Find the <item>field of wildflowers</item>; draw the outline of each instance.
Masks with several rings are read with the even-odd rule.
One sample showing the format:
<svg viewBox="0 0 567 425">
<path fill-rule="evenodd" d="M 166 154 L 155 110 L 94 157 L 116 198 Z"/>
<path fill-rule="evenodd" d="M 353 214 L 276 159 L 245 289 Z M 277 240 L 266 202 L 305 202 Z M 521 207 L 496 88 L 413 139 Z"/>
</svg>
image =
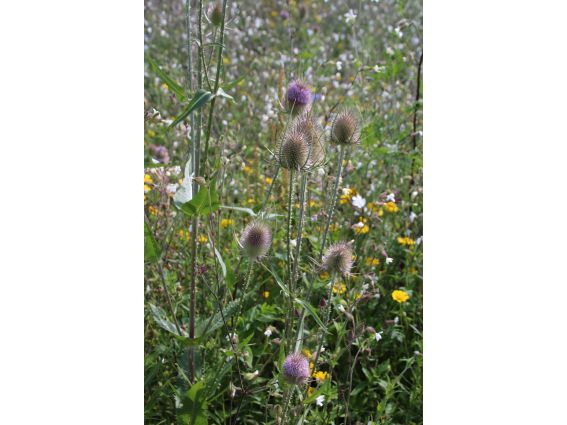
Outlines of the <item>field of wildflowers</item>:
<svg viewBox="0 0 567 425">
<path fill-rule="evenodd" d="M 151 424 L 422 424 L 422 12 L 420 0 L 375 0 L 201 1 L 145 0 L 144 193 L 145 277 L 145 422 Z"/>
</svg>

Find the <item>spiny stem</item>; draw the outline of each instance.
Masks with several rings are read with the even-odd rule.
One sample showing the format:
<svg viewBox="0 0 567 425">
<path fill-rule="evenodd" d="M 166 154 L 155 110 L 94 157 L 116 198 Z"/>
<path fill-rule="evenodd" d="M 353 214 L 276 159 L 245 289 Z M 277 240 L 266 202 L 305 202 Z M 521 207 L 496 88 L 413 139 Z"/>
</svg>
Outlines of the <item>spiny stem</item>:
<svg viewBox="0 0 567 425">
<path fill-rule="evenodd" d="M 328 328 L 332 306 L 332 300 L 333 294 L 332 290 L 336 277 L 336 273 L 332 273 L 331 279 L 327 296 L 327 303 L 325 311 L 324 322 L 324 329 L 321 329 L 321 333 L 319 337 L 319 341 L 313 364 L 313 371 L 316 371 L 317 364 L 319 357 L 325 338 L 326 329 Z"/>
<path fill-rule="evenodd" d="M 285 343 L 287 349 L 291 343 L 290 339 L 293 319 L 293 302 L 292 279 L 291 247 L 291 238 L 292 216 L 292 205 L 294 185 L 294 170 L 290 168 L 289 173 L 288 207 L 287 228 L 286 240 L 287 244 L 287 263 L 289 300 L 289 308 L 288 319 L 286 320 L 285 337 Z"/>
<path fill-rule="evenodd" d="M 241 292 L 241 296 L 239 304 L 237 311 L 238 314 L 235 316 L 237 320 L 241 313 L 244 300 L 248 286 L 250 282 L 253 268 L 254 260 L 250 259 L 244 283 Z"/>
<path fill-rule="evenodd" d="M 332 221 L 338 192 L 338 188 L 340 183 L 342 172 L 344 153 L 344 149 L 342 145 L 339 147 L 338 168 L 333 191 L 328 218 L 326 224 L 319 255 L 319 259 L 322 258 L 330 225 Z"/>
<path fill-rule="evenodd" d="M 295 283 L 297 279 L 297 274 L 300 256 L 302 236 L 302 231 L 304 218 L 305 206 L 305 199 L 307 184 L 307 178 L 306 173 L 303 173 L 301 177 L 300 200 L 300 210 L 298 224 L 297 236 L 296 245 L 295 256 L 292 275 L 292 284 L 295 289 Z"/>
</svg>

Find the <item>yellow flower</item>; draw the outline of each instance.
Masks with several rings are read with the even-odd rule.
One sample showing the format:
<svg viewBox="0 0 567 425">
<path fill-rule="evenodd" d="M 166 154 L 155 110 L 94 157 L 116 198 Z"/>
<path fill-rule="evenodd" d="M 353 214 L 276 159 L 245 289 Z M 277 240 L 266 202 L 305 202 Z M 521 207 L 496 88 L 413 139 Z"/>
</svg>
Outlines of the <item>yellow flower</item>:
<svg viewBox="0 0 567 425">
<path fill-rule="evenodd" d="M 272 184 L 273 180 L 272 178 L 268 177 L 267 178 L 266 176 L 265 181 L 267 184 Z"/>
<path fill-rule="evenodd" d="M 278 16 L 278 12 L 274 10 L 272 10 L 271 13 L 272 17 L 274 17 Z"/>
<path fill-rule="evenodd" d="M 148 136 L 153 137 L 156 135 L 155 131 L 151 130 L 153 129 L 148 129 Z"/>
<path fill-rule="evenodd" d="M 322 382 L 329 377 L 329 374 L 327 372 L 321 371 L 317 371 L 312 375 L 318 380 L 316 381 Z"/>
<path fill-rule="evenodd" d="M 355 234 L 365 234 L 369 232 L 369 226 L 361 221 L 361 222 L 358 223 L 352 226 L 353 230 L 354 230 Z"/>
<path fill-rule="evenodd" d="M 402 290 L 394 290 L 392 293 L 392 299 L 398 302 L 398 303 L 402 303 L 406 302 L 409 298 L 409 294 L 406 292 Z"/>
<path fill-rule="evenodd" d="M 222 219 L 220 223 L 220 225 L 222 228 L 226 228 L 227 227 L 235 224 L 235 221 L 232 219 Z"/>
<path fill-rule="evenodd" d="M 155 216 L 159 215 L 159 209 L 154 206 L 149 206 L 149 210 L 150 214 Z"/>
<path fill-rule="evenodd" d="M 190 233 L 189 231 L 185 231 L 182 229 L 180 230 L 179 231 L 179 236 L 181 239 L 190 240 Z"/>
<path fill-rule="evenodd" d="M 309 207 L 314 207 L 318 206 L 318 202 L 314 200 L 310 200 L 309 203 Z"/>
<path fill-rule="evenodd" d="M 144 183 L 151 184 L 153 183 L 153 179 L 152 178 L 149 174 L 145 174 L 144 177 Z"/>
<path fill-rule="evenodd" d="M 328 272 L 321 272 L 319 276 L 321 280 L 328 280 L 330 276 Z"/>
<path fill-rule="evenodd" d="M 265 299 L 269 298 L 270 294 L 270 292 L 268 291 L 263 291 L 262 295 Z"/>
<path fill-rule="evenodd" d="M 206 243 L 208 241 L 208 237 L 205 235 L 199 235 L 198 240 L 199 243 Z"/>
<path fill-rule="evenodd" d="M 144 193 L 146 193 L 150 191 L 151 191 L 152 188 L 146 184 L 144 184 Z"/>
<path fill-rule="evenodd" d="M 311 396 L 315 391 L 315 387 L 309 387 L 308 390 L 308 396 Z"/>
<path fill-rule="evenodd" d="M 366 265 L 369 266 L 376 266 L 380 264 L 380 260 L 378 258 L 370 257 L 366 259 Z"/>
<path fill-rule="evenodd" d="M 247 174 L 251 173 L 252 172 L 252 168 L 250 166 L 246 165 L 243 168 L 244 173 Z"/>
<path fill-rule="evenodd" d="M 310 371 L 312 372 L 314 367 L 314 363 L 312 362 L 310 362 L 309 365 Z"/>
<path fill-rule="evenodd" d="M 303 353 L 308 359 L 312 358 L 312 353 L 307 349 L 303 349 Z"/>
<path fill-rule="evenodd" d="M 384 212 L 382 208 L 381 207 L 378 211 L 378 216 L 381 217 L 383 216 Z"/>
<path fill-rule="evenodd" d="M 384 206 L 387 212 L 391 213 L 395 213 L 399 211 L 399 210 L 398 206 L 393 202 L 392 201 L 385 203 Z"/>
<path fill-rule="evenodd" d="M 361 298 L 362 297 L 362 293 L 358 292 L 355 296 L 356 301 L 357 300 Z"/>
<path fill-rule="evenodd" d="M 357 193 L 356 189 L 352 188 L 346 188 L 341 192 L 343 192 L 340 197 L 339 199 L 339 203 L 342 204 L 350 203 L 351 200 L 353 196 L 357 195 Z"/>
<path fill-rule="evenodd" d="M 256 203 L 255 199 L 251 198 L 250 198 L 245 202 L 249 205 L 254 205 Z"/>
<path fill-rule="evenodd" d="M 402 245 L 410 247 L 415 245 L 416 243 L 414 240 L 408 237 L 399 237 L 398 236 L 397 241 L 400 245 Z"/>
<path fill-rule="evenodd" d="M 338 294 L 341 295 L 346 292 L 347 289 L 345 284 L 341 282 L 337 282 L 333 284 L 332 291 L 334 294 Z"/>
</svg>

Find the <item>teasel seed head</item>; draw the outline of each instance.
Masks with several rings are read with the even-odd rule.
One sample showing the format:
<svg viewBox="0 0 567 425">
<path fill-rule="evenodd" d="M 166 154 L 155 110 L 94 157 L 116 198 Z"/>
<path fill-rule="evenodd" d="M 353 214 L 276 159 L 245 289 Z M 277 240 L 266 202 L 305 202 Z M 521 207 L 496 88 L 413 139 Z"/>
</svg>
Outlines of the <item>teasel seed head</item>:
<svg viewBox="0 0 567 425">
<path fill-rule="evenodd" d="M 294 80 L 289 83 L 286 96 L 286 106 L 289 112 L 290 112 L 294 115 L 297 115 L 309 110 L 311 101 L 311 90 L 308 85 L 303 82 L 299 80 Z"/>
<path fill-rule="evenodd" d="M 331 142 L 340 145 L 353 145 L 358 143 L 360 138 L 360 128 L 358 120 L 354 113 L 348 110 L 341 111 L 343 112 L 338 113 L 333 122 L 331 132 Z"/>
<path fill-rule="evenodd" d="M 284 377 L 289 383 L 298 385 L 306 382 L 309 377 L 310 373 L 309 362 L 307 358 L 303 355 L 299 353 L 295 353 L 287 356 L 285 360 L 283 365 Z"/>
<path fill-rule="evenodd" d="M 309 159 L 310 147 L 306 135 L 299 131 L 293 126 L 291 126 L 284 134 L 277 149 L 277 158 L 280 164 L 284 168 L 299 171 L 304 169 L 308 165 Z"/>
<path fill-rule="evenodd" d="M 214 26 L 218 27 L 221 25 L 222 21 L 222 6 L 220 2 L 220 0 L 209 6 L 209 14 L 208 12 L 209 19 Z"/>
<path fill-rule="evenodd" d="M 328 247 L 322 260 L 322 269 L 330 273 L 336 273 L 346 277 L 349 276 L 353 263 L 353 255 L 351 243 L 339 242 Z"/>
<path fill-rule="evenodd" d="M 308 168 L 310 169 L 315 168 L 323 164 L 325 154 L 324 149 L 324 133 L 322 128 L 310 112 L 306 112 L 295 119 L 293 123 L 295 130 L 303 134 L 307 139 L 309 147 L 309 161 Z"/>
<path fill-rule="evenodd" d="M 269 227 L 265 223 L 258 221 L 249 224 L 244 230 L 239 242 L 243 250 L 248 257 L 253 260 L 260 259 L 266 255 L 271 245 L 272 239 L 272 233 Z"/>
</svg>

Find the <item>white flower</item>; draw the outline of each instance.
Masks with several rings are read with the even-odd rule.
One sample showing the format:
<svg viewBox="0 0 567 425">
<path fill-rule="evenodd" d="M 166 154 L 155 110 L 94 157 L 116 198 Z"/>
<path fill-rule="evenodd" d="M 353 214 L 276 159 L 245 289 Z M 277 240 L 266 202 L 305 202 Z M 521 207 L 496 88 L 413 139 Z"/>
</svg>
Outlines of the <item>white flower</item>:
<svg viewBox="0 0 567 425">
<path fill-rule="evenodd" d="M 382 338 L 382 335 L 383 331 L 379 331 L 381 332 L 376 332 L 375 334 L 375 338 L 378 343 Z"/>
<path fill-rule="evenodd" d="M 363 208 L 366 204 L 366 200 L 362 197 L 360 195 L 356 195 L 352 197 L 351 201 L 353 206 L 357 208 Z"/>
<path fill-rule="evenodd" d="M 410 211 L 409 217 L 410 223 L 413 223 L 414 221 L 417 217 L 417 215 L 412 211 L 411 213 Z"/>
<path fill-rule="evenodd" d="M 376 65 L 373 67 L 373 71 L 376 73 L 381 73 L 385 71 L 387 67 L 383 66 Z"/>
<path fill-rule="evenodd" d="M 319 395 L 321 396 L 316 397 L 316 405 L 322 407 L 325 400 L 325 396 L 323 395 Z"/>
<path fill-rule="evenodd" d="M 297 245 L 297 239 L 294 239 L 290 240 L 290 242 L 291 246 L 296 247 Z"/>
<path fill-rule="evenodd" d="M 272 331 L 270 327 L 268 327 L 264 333 L 264 334 L 266 337 L 270 337 L 272 335 Z"/>
<path fill-rule="evenodd" d="M 168 184 L 166 187 L 166 192 L 170 194 L 175 194 L 179 185 L 180 184 L 174 183 L 176 184 Z"/>
<path fill-rule="evenodd" d="M 393 193 L 391 193 L 387 195 L 386 200 L 388 202 L 396 202 L 395 198 L 395 194 Z"/>
<path fill-rule="evenodd" d="M 336 63 L 336 67 L 337 71 L 341 71 L 342 69 L 342 61 L 337 61 Z"/>
<path fill-rule="evenodd" d="M 357 16 L 352 9 L 348 9 L 350 10 L 348 12 L 344 14 L 345 20 L 347 24 L 353 22 L 356 18 Z"/>
<path fill-rule="evenodd" d="M 393 258 L 389 257 L 387 257 L 385 261 L 387 265 L 388 264 L 389 264 L 393 262 Z"/>
<path fill-rule="evenodd" d="M 345 309 L 343 305 L 342 304 L 338 306 L 338 310 L 344 313 L 345 311 Z"/>
</svg>

